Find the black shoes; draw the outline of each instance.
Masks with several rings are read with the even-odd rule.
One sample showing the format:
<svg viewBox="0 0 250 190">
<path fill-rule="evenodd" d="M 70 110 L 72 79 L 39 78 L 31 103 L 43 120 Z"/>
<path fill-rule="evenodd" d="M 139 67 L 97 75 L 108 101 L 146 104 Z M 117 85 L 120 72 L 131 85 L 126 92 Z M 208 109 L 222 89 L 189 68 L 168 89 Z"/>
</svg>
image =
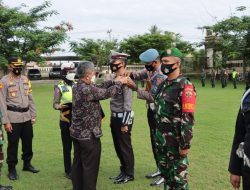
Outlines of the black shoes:
<svg viewBox="0 0 250 190">
<path fill-rule="evenodd" d="M 0 190 L 12 190 L 12 186 L 4 186 L 0 185 Z"/>
<path fill-rule="evenodd" d="M 160 177 L 160 178 L 151 183 L 150 186 L 159 186 L 165 182 L 165 179 L 162 177 Z"/>
<path fill-rule="evenodd" d="M 110 177 L 108 178 L 112 180 L 117 180 L 121 178 L 122 176 L 123 178 L 124 173 L 121 172 L 119 175 Z"/>
<path fill-rule="evenodd" d="M 39 173 L 37 172 L 41 171 L 35 168 L 30 164 L 25 164 L 23 167 L 23 171 L 26 171 L 34 173 Z"/>
<path fill-rule="evenodd" d="M 123 174 L 120 178 L 114 181 L 115 184 L 122 184 L 126 183 L 130 181 L 133 181 L 134 179 L 134 177 L 132 176 L 126 175 L 128 174 Z"/>
<path fill-rule="evenodd" d="M 152 173 L 149 174 L 145 176 L 145 177 L 149 179 L 157 177 L 161 175 L 160 171 L 158 169 L 156 172 Z"/>
<path fill-rule="evenodd" d="M 9 169 L 8 178 L 11 180 L 18 180 L 19 179 L 19 175 L 18 177 L 17 173 L 15 169 L 11 169 L 10 171 Z"/>
<path fill-rule="evenodd" d="M 65 177 L 71 180 L 72 178 L 71 173 L 65 173 Z"/>
</svg>

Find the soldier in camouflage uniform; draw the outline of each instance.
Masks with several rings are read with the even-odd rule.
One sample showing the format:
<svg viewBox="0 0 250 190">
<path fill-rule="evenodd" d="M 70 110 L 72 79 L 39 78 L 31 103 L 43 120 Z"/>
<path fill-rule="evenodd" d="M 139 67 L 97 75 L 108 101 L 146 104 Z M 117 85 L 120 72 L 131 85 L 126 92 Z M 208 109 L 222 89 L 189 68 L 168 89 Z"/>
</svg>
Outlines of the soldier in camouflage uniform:
<svg viewBox="0 0 250 190">
<path fill-rule="evenodd" d="M 2 114 L 0 111 L 0 178 L 1 176 L 1 171 L 4 157 L 3 152 L 2 145 L 3 147 L 3 140 L 2 125 Z M 13 188 L 10 186 L 4 186 L 0 185 L 0 190 L 10 190 Z"/>
<path fill-rule="evenodd" d="M 160 170 L 165 180 L 164 190 L 185 190 L 189 189 L 187 179 L 188 171 L 187 173 L 188 162 L 187 155 L 190 148 L 190 144 L 192 137 L 192 133 L 194 122 L 194 110 L 196 98 L 196 93 L 193 84 L 186 78 L 181 75 L 180 69 L 182 54 L 177 48 L 171 48 L 161 53 L 161 72 L 169 77 L 161 83 L 155 96 L 155 106 L 156 110 L 155 116 L 157 121 L 156 136 L 156 152 Z"/>
</svg>

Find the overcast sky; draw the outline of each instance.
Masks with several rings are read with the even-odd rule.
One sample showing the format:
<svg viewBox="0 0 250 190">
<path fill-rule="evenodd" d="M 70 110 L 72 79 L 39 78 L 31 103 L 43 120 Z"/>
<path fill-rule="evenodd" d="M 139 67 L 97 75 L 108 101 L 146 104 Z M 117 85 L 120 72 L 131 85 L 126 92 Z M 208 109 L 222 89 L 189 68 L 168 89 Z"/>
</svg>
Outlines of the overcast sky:
<svg viewBox="0 0 250 190">
<path fill-rule="evenodd" d="M 47 21 L 48 25 L 55 25 L 62 21 L 70 22 L 73 26 L 74 30 L 68 34 L 72 40 L 76 41 L 83 37 L 88 38 L 94 38 L 109 39 L 107 32 L 110 28 L 112 30 L 111 34 L 112 38 L 122 39 L 135 34 L 144 34 L 153 25 L 157 25 L 160 30 L 169 31 L 182 34 L 184 40 L 194 42 L 198 42 L 203 39 L 205 34 L 201 30 L 197 30 L 197 27 L 201 26 L 214 24 L 218 20 L 229 17 L 231 15 L 235 12 L 235 8 L 242 5 L 247 7 L 248 9 L 247 13 L 250 14 L 250 0 L 166 0 L 50 0 L 53 9 L 58 11 L 59 15 L 51 17 L 51 19 Z M 24 3 L 30 7 L 36 6 L 42 3 L 42 0 L 3 0 L 4 4 L 13 7 Z"/>
</svg>

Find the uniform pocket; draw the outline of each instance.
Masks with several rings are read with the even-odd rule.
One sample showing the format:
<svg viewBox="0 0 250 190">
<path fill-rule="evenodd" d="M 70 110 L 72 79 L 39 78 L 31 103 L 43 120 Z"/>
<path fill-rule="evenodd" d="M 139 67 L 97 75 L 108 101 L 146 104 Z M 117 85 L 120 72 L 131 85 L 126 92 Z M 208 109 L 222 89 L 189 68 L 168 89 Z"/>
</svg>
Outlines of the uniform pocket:
<svg viewBox="0 0 250 190">
<path fill-rule="evenodd" d="M 14 98 L 18 97 L 18 88 L 15 86 L 11 87 L 10 88 L 9 86 L 8 91 L 9 98 Z"/>
</svg>

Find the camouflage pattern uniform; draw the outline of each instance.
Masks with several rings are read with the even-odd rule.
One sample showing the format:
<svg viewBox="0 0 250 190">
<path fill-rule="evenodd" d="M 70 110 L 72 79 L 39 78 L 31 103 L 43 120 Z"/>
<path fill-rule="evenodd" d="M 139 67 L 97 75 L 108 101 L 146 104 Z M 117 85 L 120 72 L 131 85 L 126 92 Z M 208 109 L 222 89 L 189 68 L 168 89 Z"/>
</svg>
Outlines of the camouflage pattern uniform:
<svg viewBox="0 0 250 190">
<path fill-rule="evenodd" d="M 195 89 L 192 83 L 187 79 L 181 76 L 171 81 L 166 79 L 159 87 L 156 94 L 155 99 L 156 115 L 157 125 L 155 137 L 156 141 L 156 149 L 157 159 L 159 164 L 159 168 L 166 181 L 165 184 L 165 189 L 172 190 L 176 189 L 181 190 L 185 190 L 189 189 L 187 181 L 187 171 L 188 161 L 187 157 L 181 157 L 179 153 L 179 149 L 189 149 L 192 137 L 192 133 L 194 122 L 194 109 L 195 105 L 196 95 Z"/>
<path fill-rule="evenodd" d="M 3 140 L 2 125 L 2 114 L 0 111 L 0 177 L 1 175 L 1 170 L 3 162 L 3 147 L 2 149 L 3 145 Z"/>
</svg>

